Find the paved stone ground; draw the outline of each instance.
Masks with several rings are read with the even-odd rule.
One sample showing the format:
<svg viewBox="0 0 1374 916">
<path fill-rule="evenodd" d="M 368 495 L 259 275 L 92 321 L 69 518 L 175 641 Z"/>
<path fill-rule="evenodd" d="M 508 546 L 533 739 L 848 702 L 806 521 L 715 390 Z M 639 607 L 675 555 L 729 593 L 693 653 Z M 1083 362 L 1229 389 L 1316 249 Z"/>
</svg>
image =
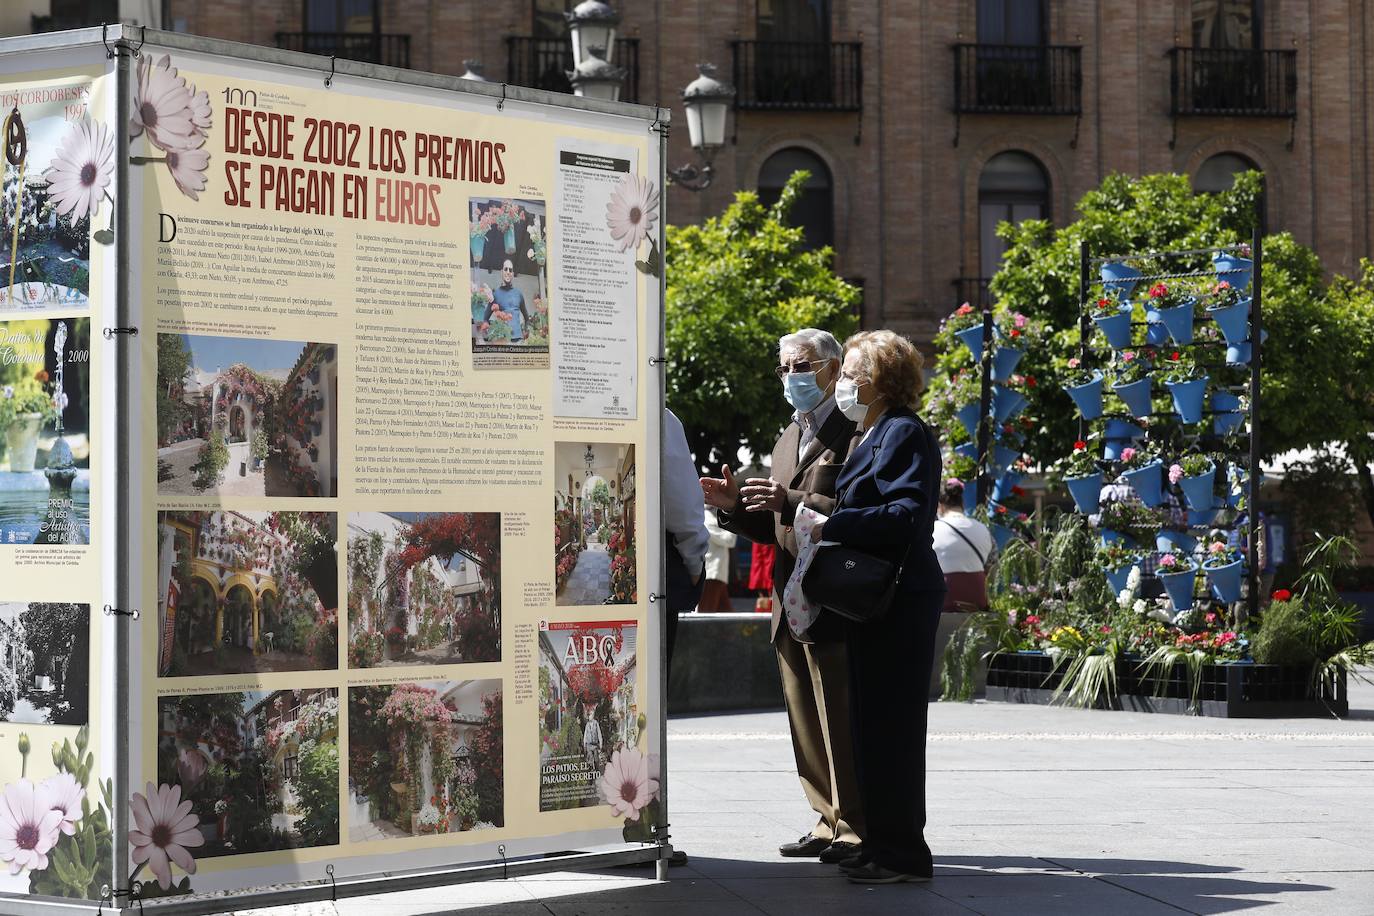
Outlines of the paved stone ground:
<svg viewBox="0 0 1374 916">
<path fill-rule="evenodd" d="M 557 606 L 593 606 L 602 604 L 611 593 L 610 576 L 610 557 L 605 546 L 593 538 L 588 540 L 586 547 L 580 554 L 571 576 L 556 601 Z"/>
<path fill-rule="evenodd" d="M 811 823 L 794 771 L 782 712 L 676 718 L 670 722 L 671 806 L 675 842 L 691 856 L 690 866 L 672 870 L 669 883 L 655 883 L 648 868 L 559 874 L 256 912 L 254 916 L 410 916 L 456 912 L 504 914 L 837 914 L 1220 914 L 1262 908 L 1265 913 L 1374 914 L 1374 687 L 1355 685 L 1350 720 L 1222 720 L 992 704 L 938 704 L 931 709 L 927 835 L 936 856 L 936 879 L 930 884 L 865 888 L 849 885 L 829 866 L 777 857 L 776 846 L 803 833 Z"/>
</svg>

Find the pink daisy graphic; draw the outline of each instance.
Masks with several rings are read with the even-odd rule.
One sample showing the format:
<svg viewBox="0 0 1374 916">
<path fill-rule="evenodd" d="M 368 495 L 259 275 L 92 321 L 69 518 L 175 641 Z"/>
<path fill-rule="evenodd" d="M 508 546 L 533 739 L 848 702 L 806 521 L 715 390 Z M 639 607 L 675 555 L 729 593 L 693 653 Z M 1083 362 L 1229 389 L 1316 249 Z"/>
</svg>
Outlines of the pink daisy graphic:
<svg viewBox="0 0 1374 916">
<path fill-rule="evenodd" d="M 113 179 L 115 145 L 113 131 L 84 115 L 65 136 L 45 175 L 51 200 L 58 213 L 76 220 L 84 216 L 94 216 L 101 198 Z"/>
<path fill-rule="evenodd" d="M 82 802 L 85 796 L 85 790 L 71 773 L 61 772 L 46 781 L 43 786 L 49 793 L 51 801 L 51 810 L 61 813 L 60 832 L 69 836 L 74 835 L 76 831 L 76 823 L 82 816 Z"/>
<path fill-rule="evenodd" d="M 206 188 L 206 172 L 209 162 L 209 154 L 200 145 L 195 148 L 171 149 L 166 150 L 167 165 L 177 186 L 182 193 L 194 200 L 198 200 L 198 194 Z"/>
<path fill-rule="evenodd" d="M 600 781 L 599 788 L 616 817 L 623 817 L 631 821 L 638 821 L 640 812 L 653 798 L 658 790 L 658 781 L 649 775 L 649 759 L 635 748 L 626 747 L 615 751 L 607 765 Z"/>
<path fill-rule="evenodd" d="M 139 61 L 135 90 L 134 111 L 130 124 L 130 136 L 135 137 L 146 132 L 149 142 L 160 149 L 168 150 L 189 146 L 196 131 L 191 93 L 175 68 L 170 67 L 170 57 L 165 55 L 155 63 L 145 54 Z"/>
<path fill-rule="evenodd" d="M 627 173 L 616 188 L 607 207 L 607 224 L 613 239 L 620 243 L 619 250 L 636 249 L 648 236 L 657 218 L 659 199 L 659 193 L 648 179 Z"/>
<path fill-rule="evenodd" d="M 156 788 L 150 781 L 146 787 L 146 795 L 134 792 L 129 803 L 136 828 L 129 830 L 132 861 L 138 864 L 147 864 L 163 890 L 169 889 L 171 882 L 171 863 L 175 864 L 188 874 L 195 874 L 196 864 L 187 847 L 200 847 L 205 841 L 197 827 L 199 819 L 192 811 L 191 800 L 181 800 L 181 787 L 162 785 Z"/>
<path fill-rule="evenodd" d="M 10 874 L 17 874 L 25 868 L 42 870 L 48 867 L 48 853 L 59 839 L 64 814 L 52 808 L 52 798 L 45 786 L 37 786 L 26 778 L 7 786 L 0 798 L 0 859 L 10 863 Z"/>
</svg>

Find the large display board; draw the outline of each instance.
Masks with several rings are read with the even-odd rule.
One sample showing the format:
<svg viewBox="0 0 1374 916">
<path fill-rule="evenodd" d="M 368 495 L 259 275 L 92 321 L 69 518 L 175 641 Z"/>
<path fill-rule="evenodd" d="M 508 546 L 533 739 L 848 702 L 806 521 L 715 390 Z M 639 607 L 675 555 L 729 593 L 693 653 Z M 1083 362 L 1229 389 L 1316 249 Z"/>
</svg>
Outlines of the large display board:
<svg viewBox="0 0 1374 916">
<path fill-rule="evenodd" d="M 14 889 L 130 905 L 201 895 L 295 885 L 427 872 L 571 849 L 648 850 L 663 819 L 660 623 L 650 611 L 663 549 L 658 494 L 661 288 L 651 248 L 661 244 L 661 137 L 644 109 L 557 102 L 556 97 L 163 34 L 118 31 L 91 69 L 0 76 L 34 97 L 32 155 L 54 162 L 24 215 L 18 258 L 55 258 L 63 270 L 0 289 L 0 341 L 46 354 L 64 329 L 66 374 L 32 372 L 67 424 L 41 423 L 40 454 L 52 468 L 64 433 L 75 464 L 0 515 L 18 533 L 0 549 L 9 594 L 0 594 L 0 636 L 38 632 L 90 660 L 83 700 L 105 703 L 108 727 L 80 731 L 71 703 L 52 701 L 28 732 L 33 760 L 0 751 L 11 803 L 38 811 L 44 841 L 105 864 L 84 888 L 51 888 L 37 849 L 17 864 Z M 56 678 L 50 652 L 22 672 L 19 709 L 37 716 L 38 692 L 79 693 L 72 677 Z M 37 502 L 71 475 L 74 498 Z M 82 816 L 42 810 L 61 794 Z M 69 768 L 45 732 L 71 740 Z M 57 546 L 37 546 L 48 527 L 65 533 Z M 0 722 L 0 747 L 22 731 Z"/>
</svg>

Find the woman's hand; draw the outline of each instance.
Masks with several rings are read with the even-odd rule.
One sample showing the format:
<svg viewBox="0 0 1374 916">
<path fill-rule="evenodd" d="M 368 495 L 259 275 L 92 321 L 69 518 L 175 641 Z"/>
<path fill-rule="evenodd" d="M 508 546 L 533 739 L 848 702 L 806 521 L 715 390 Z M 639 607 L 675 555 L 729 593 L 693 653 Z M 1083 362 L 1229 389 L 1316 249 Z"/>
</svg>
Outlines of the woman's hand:
<svg viewBox="0 0 1374 916">
<path fill-rule="evenodd" d="M 819 543 L 823 538 L 822 530 L 823 530 L 824 523 L 816 525 L 811 531 L 811 535 L 810 536 L 813 543 Z"/>
<path fill-rule="evenodd" d="M 786 508 L 787 489 L 773 478 L 749 478 L 739 492 L 745 501 L 747 511 L 770 511 L 780 513 Z"/>
<path fill-rule="evenodd" d="M 723 478 L 700 477 L 700 481 L 706 505 L 729 512 L 734 510 L 740 498 L 740 490 L 732 472 L 727 465 L 722 465 Z"/>
</svg>

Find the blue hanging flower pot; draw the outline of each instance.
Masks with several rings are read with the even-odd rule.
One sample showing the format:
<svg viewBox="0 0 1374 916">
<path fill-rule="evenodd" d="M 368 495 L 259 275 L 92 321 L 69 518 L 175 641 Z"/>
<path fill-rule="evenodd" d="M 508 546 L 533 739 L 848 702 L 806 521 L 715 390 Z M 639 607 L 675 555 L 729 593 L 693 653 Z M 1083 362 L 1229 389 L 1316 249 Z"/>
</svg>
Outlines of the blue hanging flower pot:
<svg viewBox="0 0 1374 916">
<path fill-rule="evenodd" d="M 977 480 L 964 481 L 963 494 L 963 507 L 966 514 L 970 514 L 974 512 L 977 506 Z"/>
<path fill-rule="evenodd" d="M 503 235 L 504 248 L 506 254 L 514 254 L 516 250 L 516 246 L 515 227 L 512 225 L 504 230 Z"/>
<path fill-rule="evenodd" d="M 1099 532 L 1101 540 L 1104 545 L 1109 545 L 1113 543 L 1121 543 L 1127 545 L 1131 545 L 1135 542 L 1127 535 L 1112 529 L 1102 528 Z"/>
<path fill-rule="evenodd" d="M 1014 497 L 1013 488 L 1019 484 L 1022 475 L 1012 472 L 1006 472 L 999 477 L 992 490 L 991 498 L 1000 502 Z"/>
<path fill-rule="evenodd" d="M 1228 253 L 1220 252 L 1213 255 L 1213 264 L 1218 282 L 1225 281 L 1238 291 L 1244 291 L 1250 282 L 1253 268 L 1253 260 Z"/>
<path fill-rule="evenodd" d="M 1214 503 L 1215 466 L 1213 464 L 1205 473 L 1192 476 L 1185 476 L 1179 481 L 1187 503 L 1192 509 L 1201 511 L 1210 509 Z"/>
<path fill-rule="evenodd" d="M 1190 509 L 1187 513 L 1188 524 L 1192 527 L 1207 527 L 1212 525 L 1215 521 L 1220 511 L 1220 507 L 1215 505 L 1209 508 L 1200 510 L 1194 509 Z"/>
<path fill-rule="evenodd" d="M 1024 395 L 1014 389 L 998 386 L 994 392 L 992 400 L 992 407 L 995 421 L 999 426 L 1016 415 L 1027 406 L 1028 401 Z"/>
<path fill-rule="evenodd" d="M 1193 340 L 1195 300 L 1190 299 L 1180 305 L 1169 308 L 1159 309 L 1158 313 L 1169 335 L 1178 345 L 1185 346 L 1191 344 Z"/>
<path fill-rule="evenodd" d="M 1136 381 L 1124 384 L 1113 384 L 1112 389 L 1126 405 L 1129 412 L 1136 418 L 1148 417 L 1152 413 L 1151 390 L 1151 380 L 1148 376 Z"/>
<path fill-rule="evenodd" d="M 1010 528 L 996 523 L 993 523 L 989 526 L 999 552 L 1005 551 L 1006 547 L 1015 536 L 1015 532 Z"/>
<path fill-rule="evenodd" d="M 1102 410 L 1102 393 L 1103 375 L 1100 370 L 1094 370 L 1092 380 L 1083 384 L 1066 386 L 1066 390 L 1074 401 L 1081 415 L 1084 420 L 1094 420 L 1101 416 Z"/>
<path fill-rule="evenodd" d="M 1101 473 L 1095 473 L 1084 477 L 1068 478 L 1064 481 L 1074 501 L 1076 509 L 1081 513 L 1090 515 L 1098 512 L 1100 505 L 1100 494 L 1103 477 Z M 1108 532 L 1104 530 L 1103 534 L 1104 540 Z"/>
<path fill-rule="evenodd" d="M 1208 376 L 1178 381 L 1166 380 L 1165 385 L 1171 393 L 1176 411 L 1183 423 L 1188 424 L 1201 423 L 1203 416 L 1203 408 Z"/>
<path fill-rule="evenodd" d="M 955 336 L 969 349 L 976 361 L 982 361 L 985 337 L 983 323 L 979 323 L 959 331 L 955 332 Z"/>
<path fill-rule="evenodd" d="M 1129 298 L 1141 276 L 1140 271 L 1120 262 L 1109 262 L 1101 265 L 1099 271 L 1105 290 L 1122 299 Z"/>
<path fill-rule="evenodd" d="M 1024 350 L 1005 346 L 1000 346 L 995 349 L 992 361 L 991 378 L 995 381 L 1005 382 L 1009 381 L 1017 365 L 1024 354 Z"/>
<path fill-rule="evenodd" d="M 1228 344 L 1225 353 L 1225 363 L 1230 366 L 1244 366 L 1249 364 L 1252 354 L 1252 347 L 1249 341 Z"/>
<path fill-rule="evenodd" d="M 1163 500 L 1161 488 L 1162 474 L 1162 463 L 1156 460 L 1142 467 L 1127 471 L 1122 475 L 1146 506 L 1152 508 L 1159 506 Z"/>
<path fill-rule="evenodd" d="M 976 402 L 959 408 L 956 412 L 956 419 L 964 426 L 971 438 L 976 439 L 980 417 L 980 404 Z M 976 459 L 976 445 L 973 457 Z"/>
<path fill-rule="evenodd" d="M 1129 564 L 1116 569 L 1110 569 L 1104 570 L 1106 577 L 1113 594 L 1115 596 L 1126 589 L 1131 571 L 1136 568 L 1136 564 Z"/>
<path fill-rule="evenodd" d="M 1109 345 L 1116 350 L 1122 350 L 1131 346 L 1131 307 L 1127 304 L 1114 314 L 1106 316 L 1094 316 L 1092 320 L 1107 338 Z"/>
<path fill-rule="evenodd" d="M 1229 561 L 1219 563 L 1210 559 L 1204 562 L 1203 567 L 1209 587 L 1218 600 L 1227 605 L 1240 600 L 1243 569 L 1243 561 L 1239 559 Z"/>
<path fill-rule="evenodd" d="M 1161 552 L 1169 551 L 1175 547 L 1187 553 L 1192 553 L 1197 544 L 1196 538 L 1188 534 L 1168 529 L 1161 529 L 1155 536 L 1156 549 Z"/>
<path fill-rule="evenodd" d="M 470 238 L 470 245 L 472 258 L 475 263 L 480 263 L 484 253 L 486 238 L 485 236 L 476 236 Z"/>
<path fill-rule="evenodd" d="M 1107 421 L 1104 437 L 1104 459 L 1114 461 L 1119 459 L 1122 448 L 1144 435 L 1143 429 L 1130 421 L 1118 419 L 1112 419 Z"/>
<path fill-rule="evenodd" d="M 1153 346 L 1163 346 L 1168 340 L 1168 331 L 1163 323 L 1158 310 L 1151 308 L 1147 308 L 1145 314 L 1147 324 L 1146 339 L 1147 344 Z"/>
<path fill-rule="evenodd" d="M 1244 420 L 1244 414 L 1239 412 L 1240 402 L 1239 397 L 1229 392 L 1217 391 L 1212 394 L 1211 402 L 1214 413 L 1213 420 L 1213 430 L 1215 434 L 1225 436 L 1238 429 Z"/>
<path fill-rule="evenodd" d="M 957 446 L 952 450 L 957 454 L 972 459 L 976 461 L 978 457 L 978 453 L 977 444 L 970 442 Z"/>
<path fill-rule="evenodd" d="M 1252 299 L 1247 297 L 1234 304 L 1217 309 L 1207 308 L 1207 314 L 1219 327 L 1228 345 L 1233 345 L 1246 341 L 1249 336 L 1249 313 Z"/>
<path fill-rule="evenodd" d="M 1157 574 L 1165 589 L 1176 612 L 1186 611 L 1192 608 L 1197 572 L 1197 567 L 1190 563 L 1186 569 L 1175 572 L 1165 572 L 1161 569 Z"/>
<path fill-rule="evenodd" d="M 1004 474 L 1021 454 L 1019 450 L 998 445 L 994 448 L 989 456 L 989 471 L 994 476 L 1000 476 Z"/>
</svg>

